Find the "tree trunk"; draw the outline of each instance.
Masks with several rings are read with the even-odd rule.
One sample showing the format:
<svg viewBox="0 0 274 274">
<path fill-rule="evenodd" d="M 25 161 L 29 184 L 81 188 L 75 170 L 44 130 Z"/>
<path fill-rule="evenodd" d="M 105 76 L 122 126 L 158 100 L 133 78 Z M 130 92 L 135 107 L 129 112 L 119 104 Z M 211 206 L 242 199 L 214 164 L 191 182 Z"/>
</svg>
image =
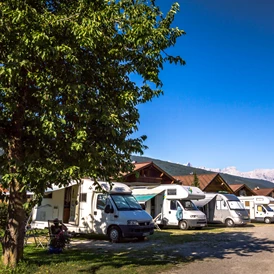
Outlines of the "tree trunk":
<svg viewBox="0 0 274 274">
<path fill-rule="evenodd" d="M 17 106 L 17 111 L 14 113 L 11 125 L 12 123 L 9 140 L 10 139 L 8 150 L 6 151 L 9 164 L 9 175 L 11 175 L 11 180 L 9 184 L 9 190 L 10 194 L 8 204 L 8 221 L 2 243 L 3 252 L 2 257 L 2 261 L 4 265 L 14 268 L 23 257 L 23 253 L 25 232 L 26 214 L 24 208 L 24 204 L 27 201 L 26 190 L 22 191 L 24 184 L 20 181 L 23 176 L 21 167 L 24 163 L 23 150 L 22 137 L 24 117 L 24 100 L 27 89 L 21 89 L 20 92 L 21 96 Z"/>
<path fill-rule="evenodd" d="M 20 185 L 17 180 L 14 179 L 10 186 L 10 193 L 8 211 L 8 223 L 6 228 L 4 237 L 2 243 L 3 253 L 2 258 L 3 264 L 12 268 L 13 268 L 17 265 L 19 261 L 23 259 L 24 238 L 25 234 L 25 228 L 26 214 L 23 205 L 26 201 L 26 191 L 22 192 L 20 190 Z"/>
</svg>

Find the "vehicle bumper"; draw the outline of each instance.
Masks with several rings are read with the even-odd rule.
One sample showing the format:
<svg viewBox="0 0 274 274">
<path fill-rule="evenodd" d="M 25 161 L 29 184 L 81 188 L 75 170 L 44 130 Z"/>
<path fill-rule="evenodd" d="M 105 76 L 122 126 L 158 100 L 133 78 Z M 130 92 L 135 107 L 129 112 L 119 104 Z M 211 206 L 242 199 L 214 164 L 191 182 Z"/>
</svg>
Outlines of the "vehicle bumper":
<svg viewBox="0 0 274 274">
<path fill-rule="evenodd" d="M 188 219 L 186 220 L 188 223 L 190 228 L 191 227 L 204 227 L 208 224 L 207 223 L 206 219 Z"/>
<path fill-rule="evenodd" d="M 152 224 L 141 226 L 143 225 L 121 225 L 119 226 L 122 232 L 122 236 L 125 238 L 132 238 L 145 237 L 153 234 L 154 232 L 154 225 L 152 222 Z"/>
<path fill-rule="evenodd" d="M 248 218 L 246 219 L 242 218 L 238 217 L 240 218 L 234 218 L 233 220 L 235 225 L 244 225 L 248 223 L 249 221 L 250 223 L 250 219 Z"/>
</svg>

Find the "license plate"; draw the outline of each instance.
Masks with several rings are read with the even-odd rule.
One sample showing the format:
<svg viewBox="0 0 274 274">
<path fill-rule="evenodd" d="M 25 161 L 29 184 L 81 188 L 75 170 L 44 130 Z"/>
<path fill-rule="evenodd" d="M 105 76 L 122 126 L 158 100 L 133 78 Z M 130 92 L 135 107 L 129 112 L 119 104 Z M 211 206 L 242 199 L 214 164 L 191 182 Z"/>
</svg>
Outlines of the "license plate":
<svg viewBox="0 0 274 274">
<path fill-rule="evenodd" d="M 151 234 L 148 232 L 144 233 L 143 232 L 143 236 L 149 236 Z"/>
</svg>

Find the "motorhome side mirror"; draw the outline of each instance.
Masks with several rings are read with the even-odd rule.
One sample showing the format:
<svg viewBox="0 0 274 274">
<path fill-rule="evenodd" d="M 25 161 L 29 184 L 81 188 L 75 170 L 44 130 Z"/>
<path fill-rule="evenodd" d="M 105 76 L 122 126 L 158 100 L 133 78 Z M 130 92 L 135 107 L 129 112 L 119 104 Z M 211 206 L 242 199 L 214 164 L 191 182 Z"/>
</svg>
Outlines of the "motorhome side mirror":
<svg viewBox="0 0 274 274">
<path fill-rule="evenodd" d="M 110 207 L 112 206 L 108 204 L 105 208 L 104 212 L 108 214 L 109 213 L 113 213 L 114 211 L 112 207 Z"/>
</svg>

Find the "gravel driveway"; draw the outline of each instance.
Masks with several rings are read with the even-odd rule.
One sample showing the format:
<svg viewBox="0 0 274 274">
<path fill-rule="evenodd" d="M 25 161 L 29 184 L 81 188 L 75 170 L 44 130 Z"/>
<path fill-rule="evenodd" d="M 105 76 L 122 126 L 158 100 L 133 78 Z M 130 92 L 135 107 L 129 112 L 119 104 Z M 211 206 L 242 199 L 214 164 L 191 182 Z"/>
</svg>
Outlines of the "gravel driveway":
<svg viewBox="0 0 274 274">
<path fill-rule="evenodd" d="M 143 250 L 148 247 L 151 254 L 168 254 L 168 257 L 180 257 L 185 258 L 188 263 L 184 264 L 178 264 L 170 271 L 164 273 L 172 274 L 181 273 L 194 274 L 198 273 L 205 274 L 250 274 L 255 273 L 270 274 L 274 274 L 274 224 L 267 225 L 265 224 L 255 226 L 251 225 L 246 227 L 226 228 L 221 233 L 209 233 L 205 230 L 200 232 L 197 240 L 183 243 L 166 244 L 160 239 L 149 240 L 142 242 L 129 242 L 114 244 L 107 241 L 81 241 L 72 243 L 72 248 L 82 249 L 113 250 L 117 251 L 134 250 Z"/>
</svg>

